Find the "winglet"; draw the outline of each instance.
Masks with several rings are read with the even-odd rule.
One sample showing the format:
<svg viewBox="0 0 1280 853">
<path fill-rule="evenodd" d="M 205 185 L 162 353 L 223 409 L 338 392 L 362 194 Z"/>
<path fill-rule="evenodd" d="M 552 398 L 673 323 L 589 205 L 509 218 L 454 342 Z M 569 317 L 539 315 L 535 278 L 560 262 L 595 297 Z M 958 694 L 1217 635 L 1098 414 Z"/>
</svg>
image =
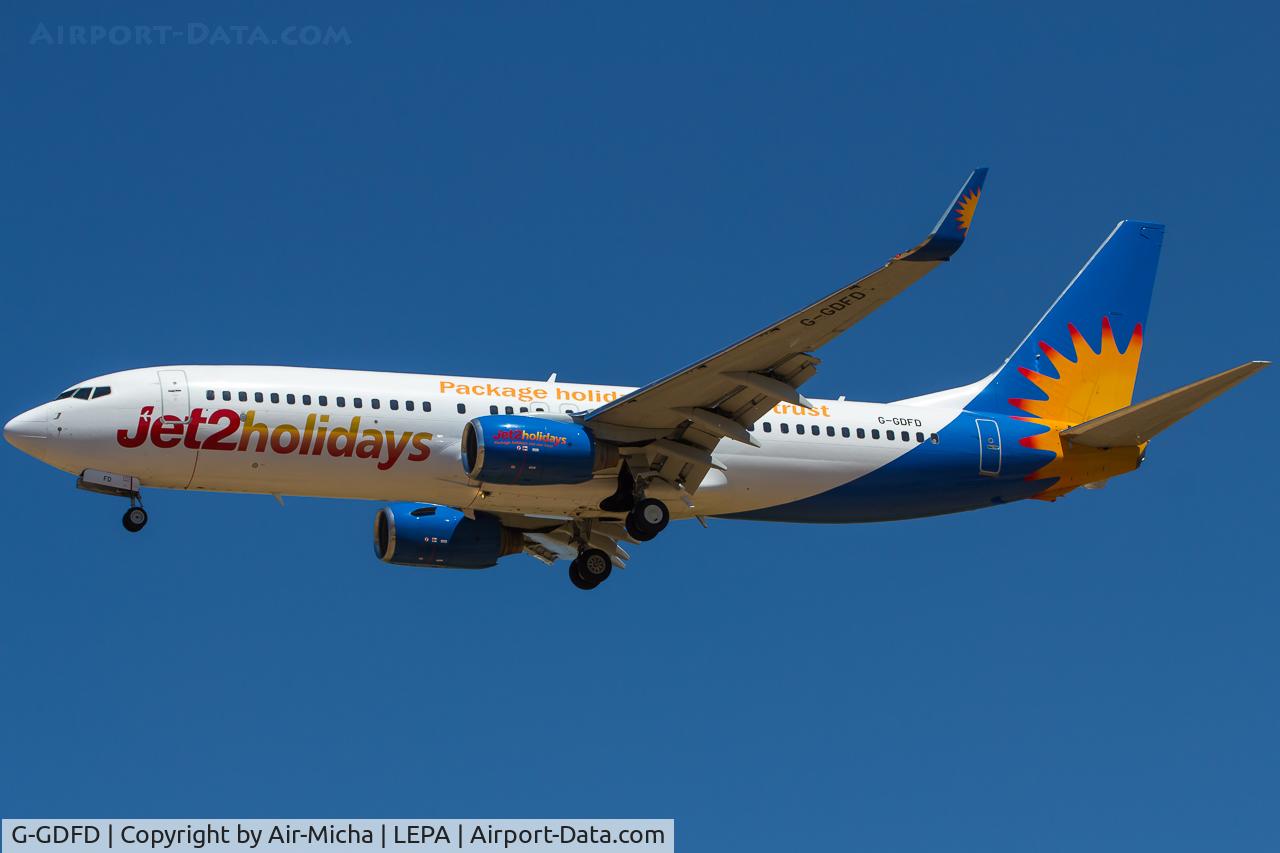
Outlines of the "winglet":
<svg viewBox="0 0 1280 853">
<path fill-rule="evenodd" d="M 988 169 L 981 167 L 973 171 L 926 240 L 913 249 L 898 256 L 895 260 L 920 261 L 946 261 L 962 245 L 971 223 L 980 197 Z"/>
</svg>

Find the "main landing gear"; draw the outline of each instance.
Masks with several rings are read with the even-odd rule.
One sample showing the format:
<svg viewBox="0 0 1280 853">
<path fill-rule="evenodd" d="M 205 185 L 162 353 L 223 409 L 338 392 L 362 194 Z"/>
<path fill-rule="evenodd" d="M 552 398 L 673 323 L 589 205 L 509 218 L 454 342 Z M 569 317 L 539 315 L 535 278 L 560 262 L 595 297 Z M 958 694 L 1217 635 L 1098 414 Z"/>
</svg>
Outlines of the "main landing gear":
<svg viewBox="0 0 1280 853">
<path fill-rule="evenodd" d="M 649 541 L 658 535 L 667 525 L 670 518 L 668 509 L 662 501 L 651 498 L 645 498 L 638 501 L 634 507 L 625 518 L 624 526 L 629 534 L 638 541 Z"/>
<path fill-rule="evenodd" d="M 593 589 L 609 577 L 612 570 L 612 560 L 602 549 L 588 548 L 581 551 L 576 559 L 571 562 L 569 569 L 569 577 L 574 586 L 580 589 L 587 590 Z"/>
<path fill-rule="evenodd" d="M 637 541 L 649 541 L 658 535 L 668 524 L 670 517 L 667 507 L 662 501 L 644 497 L 645 487 L 649 479 L 636 479 L 627 463 L 623 462 L 619 470 L 617 491 L 600 502 L 600 508 L 608 513 L 625 513 L 624 525 L 628 534 Z"/>
</svg>

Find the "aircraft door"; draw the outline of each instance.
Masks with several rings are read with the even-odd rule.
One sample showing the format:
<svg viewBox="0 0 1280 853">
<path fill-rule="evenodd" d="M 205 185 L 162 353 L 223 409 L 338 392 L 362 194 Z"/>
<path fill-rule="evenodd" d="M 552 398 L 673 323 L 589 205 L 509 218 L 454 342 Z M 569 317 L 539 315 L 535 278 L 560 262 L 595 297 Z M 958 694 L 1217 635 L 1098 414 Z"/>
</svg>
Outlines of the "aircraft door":
<svg viewBox="0 0 1280 853">
<path fill-rule="evenodd" d="M 991 419 L 977 418 L 976 422 L 980 447 L 979 473 L 984 476 L 994 477 L 999 475 L 1001 467 L 1001 439 L 998 423 Z"/>
<path fill-rule="evenodd" d="M 185 370 L 158 370 L 161 392 L 162 415 L 176 417 L 186 423 L 190 417 L 190 401 Z"/>
</svg>

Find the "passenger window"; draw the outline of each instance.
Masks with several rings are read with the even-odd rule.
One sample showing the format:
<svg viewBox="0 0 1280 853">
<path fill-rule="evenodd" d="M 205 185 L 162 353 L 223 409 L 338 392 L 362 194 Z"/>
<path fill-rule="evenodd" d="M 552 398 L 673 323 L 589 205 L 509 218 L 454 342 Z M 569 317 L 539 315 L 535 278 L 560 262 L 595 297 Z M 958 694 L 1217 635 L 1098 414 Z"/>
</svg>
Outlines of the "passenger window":
<svg viewBox="0 0 1280 853">
<path fill-rule="evenodd" d="M 296 396 L 292 393 L 286 394 L 286 403 L 290 405 L 296 404 Z"/>
<path fill-rule="evenodd" d="M 307 406 L 311 406 L 311 395 L 305 393 L 302 397 L 302 404 Z"/>
<path fill-rule="evenodd" d="M 796 431 L 797 435 L 801 435 L 805 434 L 805 428 L 804 424 L 796 424 Z"/>
<path fill-rule="evenodd" d="M 818 436 L 821 434 L 821 429 L 817 424 L 811 425 L 810 431 L 813 435 Z"/>
<path fill-rule="evenodd" d="M 879 429 L 871 429 L 871 437 L 874 439 L 880 439 Z"/>
<path fill-rule="evenodd" d="M 380 408 L 380 399 L 374 397 L 371 401 L 371 408 L 376 410 Z"/>
<path fill-rule="evenodd" d="M 215 392 L 212 390 L 207 390 L 206 395 L 206 400 L 215 400 Z"/>
<path fill-rule="evenodd" d="M 922 432 L 916 432 L 916 443 L 924 443 L 924 436 Z"/>
<path fill-rule="evenodd" d="M 354 397 L 352 403 L 353 401 L 353 407 L 358 409 L 363 407 L 363 399 L 359 397 Z"/>
<path fill-rule="evenodd" d="M 322 407 L 328 407 L 328 399 L 326 395 L 318 395 L 318 405 Z"/>
<path fill-rule="evenodd" d="M 910 433 L 905 430 L 901 432 L 901 440 L 904 442 L 910 442 Z"/>
<path fill-rule="evenodd" d="M 499 407 L 496 405 L 490 405 L 489 409 L 490 415 L 495 415 L 499 414 Z"/>
<path fill-rule="evenodd" d="M 262 392 L 254 392 L 254 398 L 255 402 L 260 403 L 264 402 L 264 396 Z"/>
<path fill-rule="evenodd" d="M 422 412 L 428 412 L 432 411 L 432 406 L 429 400 L 422 403 Z"/>
<path fill-rule="evenodd" d="M 341 396 L 335 397 L 336 406 L 340 408 L 344 408 L 346 404 L 345 397 Z"/>
<path fill-rule="evenodd" d="M 522 413 L 528 413 L 529 409 L 525 406 L 521 406 L 523 407 L 519 407 L 519 412 Z"/>
<path fill-rule="evenodd" d="M 930 436 L 930 442 L 936 445 L 940 443 L 939 435 L 936 433 L 932 433 Z"/>
<path fill-rule="evenodd" d="M 460 403 L 456 406 L 458 414 L 466 414 L 466 407 L 464 403 Z"/>
<path fill-rule="evenodd" d="M 790 429 L 787 423 L 784 422 L 780 424 L 780 432 L 784 434 L 789 433 Z"/>
<path fill-rule="evenodd" d="M 841 427 L 841 433 L 842 437 L 847 439 L 851 435 L 849 427 Z"/>
<path fill-rule="evenodd" d="M 278 392 L 272 392 L 270 395 L 270 399 L 271 403 L 275 404 L 279 404 L 280 400 L 280 396 Z"/>
<path fill-rule="evenodd" d="M 248 402 L 248 394 L 244 391 L 238 392 L 238 397 L 239 401 L 244 402 Z"/>
<path fill-rule="evenodd" d="M 75 390 L 72 396 L 76 399 L 87 400 L 90 398 L 91 391 L 91 387 L 83 387 Z"/>
<path fill-rule="evenodd" d="M 885 439 L 891 441 L 895 439 L 895 434 L 893 430 L 885 430 Z"/>
<path fill-rule="evenodd" d="M 231 401 L 231 391 L 222 391 L 222 399 L 225 401 Z"/>
<path fill-rule="evenodd" d="M 762 428 L 765 433 L 770 433 L 772 430 L 772 424 L 766 421 L 762 423 Z"/>
<path fill-rule="evenodd" d="M 515 410 L 513 406 L 505 406 L 505 414 L 510 415 L 514 414 Z"/>
<path fill-rule="evenodd" d="M 93 395 L 93 399 L 97 399 L 109 395 L 112 389 L 108 386 L 99 386 L 94 389 Z"/>
<path fill-rule="evenodd" d="M 411 412 L 415 410 L 415 405 L 414 401 L 405 401 L 404 405 L 406 410 Z"/>
<path fill-rule="evenodd" d="M 865 439 L 866 435 L 864 428 L 856 428 L 856 435 L 858 439 Z"/>
<path fill-rule="evenodd" d="M 830 438 L 835 436 L 835 428 L 832 426 L 827 426 L 827 434 Z"/>
</svg>

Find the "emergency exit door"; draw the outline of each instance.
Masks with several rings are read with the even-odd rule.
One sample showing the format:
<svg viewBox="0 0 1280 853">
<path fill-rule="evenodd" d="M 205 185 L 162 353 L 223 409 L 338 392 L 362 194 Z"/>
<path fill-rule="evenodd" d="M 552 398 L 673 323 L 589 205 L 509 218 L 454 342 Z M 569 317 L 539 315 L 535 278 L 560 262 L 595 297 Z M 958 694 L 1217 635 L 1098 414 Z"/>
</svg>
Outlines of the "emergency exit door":
<svg viewBox="0 0 1280 853">
<path fill-rule="evenodd" d="M 175 416 L 184 422 L 188 421 L 190 416 L 190 401 L 185 370 L 158 370 L 160 383 L 162 414 L 166 416 Z"/>
<path fill-rule="evenodd" d="M 976 422 L 980 447 L 979 470 L 981 475 L 994 477 L 999 475 L 1001 467 L 1002 458 L 1000 433 L 998 424 L 995 420 L 978 418 Z"/>
</svg>

